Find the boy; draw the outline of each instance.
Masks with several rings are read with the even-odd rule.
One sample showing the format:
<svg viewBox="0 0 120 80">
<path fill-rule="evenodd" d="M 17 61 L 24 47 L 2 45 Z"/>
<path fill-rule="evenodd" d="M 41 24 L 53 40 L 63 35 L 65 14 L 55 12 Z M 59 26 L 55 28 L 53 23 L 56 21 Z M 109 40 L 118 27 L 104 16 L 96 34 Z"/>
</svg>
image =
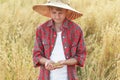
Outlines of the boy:
<svg viewBox="0 0 120 80">
<path fill-rule="evenodd" d="M 36 33 L 35 43 L 33 53 L 33 58 L 34 66 L 36 67 L 40 67 L 40 74 L 38 80 L 78 80 L 77 73 L 75 68 L 75 64 L 76 65 L 83 67 L 86 56 L 86 48 L 84 42 L 83 35 L 82 31 L 78 25 L 71 21 L 72 20 L 82 16 L 82 14 L 69 6 L 68 1 L 66 0 L 66 2 L 63 0 L 49 0 L 46 4 L 36 5 L 32 9 L 43 15 L 51 18 L 51 20 L 49 20 L 44 23 L 37 28 Z"/>
</svg>

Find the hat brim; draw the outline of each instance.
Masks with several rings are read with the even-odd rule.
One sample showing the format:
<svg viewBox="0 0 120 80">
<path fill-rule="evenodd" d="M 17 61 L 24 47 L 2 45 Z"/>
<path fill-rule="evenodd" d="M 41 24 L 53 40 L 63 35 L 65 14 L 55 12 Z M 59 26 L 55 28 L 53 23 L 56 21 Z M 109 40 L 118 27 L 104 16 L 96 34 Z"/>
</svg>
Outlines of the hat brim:
<svg viewBox="0 0 120 80">
<path fill-rule="evenodd" d="M 45 3 L 47 4 L 35 5 L 33 6 L 33 10 L 34 10 L 40 14 L 47 17 L 50 17 L 50 13 L 49 15 L 50 11 L 48 7 L 49 6 L 57 7 L 65 9 L 69 10 L 68 11 L 66 15 L 66 18 L 70 20 L 73 20 L 77 18 L 82 16 L 83 14 L 76 10 L 72 8 L 68 5 L 60 3 Z"/>
</svg>

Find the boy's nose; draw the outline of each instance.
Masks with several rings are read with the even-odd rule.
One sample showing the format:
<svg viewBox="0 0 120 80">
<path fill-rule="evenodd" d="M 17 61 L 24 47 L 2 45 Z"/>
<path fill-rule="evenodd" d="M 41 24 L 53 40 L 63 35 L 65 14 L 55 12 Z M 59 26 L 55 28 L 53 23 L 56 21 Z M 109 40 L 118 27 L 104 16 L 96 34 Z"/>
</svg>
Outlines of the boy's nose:
<svg viewBox="0 0 120 80">
<path fill-rule="evenodd" d="M 60 17 L 59 14 L 56 14 L 56 18 L 58 19 Z"/>
</svg>

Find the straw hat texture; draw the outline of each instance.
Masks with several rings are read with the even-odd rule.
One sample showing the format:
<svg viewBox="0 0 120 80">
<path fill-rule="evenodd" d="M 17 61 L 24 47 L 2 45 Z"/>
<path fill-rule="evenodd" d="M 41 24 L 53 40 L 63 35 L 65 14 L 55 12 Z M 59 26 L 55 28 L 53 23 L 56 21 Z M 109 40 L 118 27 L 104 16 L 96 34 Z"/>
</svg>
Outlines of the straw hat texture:
<svg viewBox="0 0 120 80">
<path fill-rule="evenodd" d="M 33 6 L 33 10 L 44 16 L 49 17 L 50 17 L 50 13 L 49 15 L 50 11 L 50 10 L 48 6 L 51 6 L 61 8 L 69 10 L 67 12 L 66 18 L 70 20 L 72 20 L 82 16 L 82 12 L 81 14 L 80 12 L 76 10 L 69 6 L 71 5 L 69 3 L 71 2 L 68 0 L 46 0 L 48 1 L 44 4 L 40 4 L 36 5 Z"/>
</svg>

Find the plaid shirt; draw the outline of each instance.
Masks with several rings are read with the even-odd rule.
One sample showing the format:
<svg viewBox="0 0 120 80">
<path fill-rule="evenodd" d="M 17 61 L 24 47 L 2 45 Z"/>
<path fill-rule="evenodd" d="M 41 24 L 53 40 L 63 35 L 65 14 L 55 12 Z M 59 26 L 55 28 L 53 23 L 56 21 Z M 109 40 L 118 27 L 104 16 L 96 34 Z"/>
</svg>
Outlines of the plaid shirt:
<svg viewBox="0 0 120 80">
<path fill-rule="evenodd" d="M 39 67 L 40 65 L 40 74 L 38 80 L 50 80 L 49 76 L 50 72 L 51 71 L 46 70 L 44 66 L 45 65 L 40 64 L 39 59 L 42 57 L 46 57 L 44 58 L 50 59 L 50 56 L 54 47 L 56 39 L 57 34 L 56 33 L 55 26 L 54 28 L 53 20 L 48 20 L 48 21 L 41 25 L 37 28 L 35 42 L 33 52 L 33 59 L 34 65 L 35 67 Z M 67 59 L 71 58 L 75 58 L 77 61 L 77 65 L 83 67 L 86 56 L 86 48 L 84 42 L 83 35 L 82 31 L 78 25 L 73 22 L 66 19 L 65 19 L 61 28 L 62 32 L 62 41 L 64 50 L 65 58 Z M 78 80 L 77 73 L 75 66 L 76 65 L 69 65 L 67 66 L 68 76 L 68 80 Z"/>
</svg>

